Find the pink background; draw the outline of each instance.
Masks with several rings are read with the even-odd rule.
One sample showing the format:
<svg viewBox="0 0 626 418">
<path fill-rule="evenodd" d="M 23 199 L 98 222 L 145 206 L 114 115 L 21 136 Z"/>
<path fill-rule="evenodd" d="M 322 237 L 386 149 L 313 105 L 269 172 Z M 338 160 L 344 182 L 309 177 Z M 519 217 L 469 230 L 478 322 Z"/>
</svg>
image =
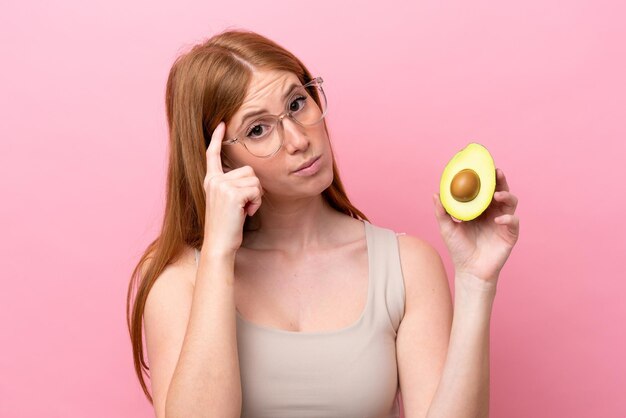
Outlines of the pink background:
<svg viewBox="0 0 626 418">
<path fill-rule="evenodd" d="M 166 154 L 165 83 L 169 67 L 180 50 L 230 26 L 255 30 L 288 47 L 324 80 L 330 103 L 328 122 L 341 173 L 351 199 L 375 224 L 425 238 L 440 250 L 452 282 L 453 271 L 449 255 L 439 235 L 430 196 L 438 190 L 439 177 L 447 161 L 470 141 L 484 143 L 507 176 L 512 192 L 518 196 L 521 236 L 500 278 L 491 327 L 491 412 L 493 417 L 626 417 L 625 235 L 626 81 L 626 8 L 620 0 L 564 2 L 531 0 L 523 2 L 454 1 L 388 2 L 275 2 L 270 6 L 254 1 L 110 1 L 105 2 L 63 1 L 14 2 L 0 11 L 1 96 L 0 209 L 0 417 L 150 417 L 154 415 L 135 378 L 125 320 L 125 300 L 128 278 L 140 254 L 159 228 L 163 208 Z"/>
</svg>

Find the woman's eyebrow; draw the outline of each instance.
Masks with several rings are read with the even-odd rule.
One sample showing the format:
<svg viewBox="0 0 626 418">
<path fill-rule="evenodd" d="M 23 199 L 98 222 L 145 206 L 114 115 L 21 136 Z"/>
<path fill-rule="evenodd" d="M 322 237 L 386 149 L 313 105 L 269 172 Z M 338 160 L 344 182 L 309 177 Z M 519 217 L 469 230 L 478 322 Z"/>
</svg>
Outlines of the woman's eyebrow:
<svg viewBox="0 0 626 418">
<path fill-rule="evenodd" d="M 268 109 L 262 109 L 254 111 L 253 111 L 246 113 L 243 117 L 241 124 L 242 125 L 250 118 L 261 114 L 268 113 Z M 301 86 L 302 85 L 294 83 L 290 85 L 290 86 L 287 90 L 282 99 L 284 100 L 287 99 L 294 89 Z"/>
</svg>

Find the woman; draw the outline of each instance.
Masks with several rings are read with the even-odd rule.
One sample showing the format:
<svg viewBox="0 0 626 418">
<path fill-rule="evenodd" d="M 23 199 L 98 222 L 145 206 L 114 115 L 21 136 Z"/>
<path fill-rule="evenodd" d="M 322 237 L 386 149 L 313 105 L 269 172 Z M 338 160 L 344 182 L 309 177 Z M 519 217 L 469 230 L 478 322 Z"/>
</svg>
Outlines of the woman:
<svg viewBox="0 0 626 418">
<path fill-rule="evenodd" d="M 509 192 L 503 172 L 498 168 L 495 199 L 485 213 L 471 222 L 456 222 L 443 209 L 437 195 L 433 196 L 436 218 L 455 265 L 455 300 L 454 319 L 447 277 L 439 254 L 427 241 L 374 225 L 350 203 L 339 178 L 325 120 L 327 109 L 322 77 L 315 78 L 295 56 L 267 38 L 251 32 L 234 30 L 218 34 L 179 57 L 172 67 L 167 84 L 166 99 L 170 138 L 167 203 L 162 233 L 148 248 L 133 273 L 126 306 L 136 369 L 143 389 L 159 417 L 398 417 L 401 398 L 406 417 L 488 416 L 489 390 L 489 321 L 499 273 L 518 237 L 517 198 Z M 142 328 L 144 332 L 150 368 L 143 359 Z M 141 372 L 150 369 L 151 397 Z M 130 298 L 137 284 L 134 303 Z"/>
</svg>

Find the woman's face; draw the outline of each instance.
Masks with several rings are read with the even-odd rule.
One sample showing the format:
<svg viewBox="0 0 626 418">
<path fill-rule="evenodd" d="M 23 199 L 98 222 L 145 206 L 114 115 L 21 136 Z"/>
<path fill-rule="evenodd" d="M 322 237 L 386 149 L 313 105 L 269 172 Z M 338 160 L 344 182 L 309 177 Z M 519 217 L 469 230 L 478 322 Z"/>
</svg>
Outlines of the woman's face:
<svg viewBox="0 0 626 418">
<path fill-rule="evenodd" d="M 284 139 L 282 147 L 272 157 L 260 158 L 251 154 L 239 142 L 232 145 L 222 145 L 223 163 L 233 169 L 247 165 L 251 166 L 259 179 L 264 192 L 264 198 L 288 199 L 319 194 L 331 184 L 333 179 L 332 162 L 332 153 L 323 122 L 307 127 L 301 126 L 287 116 L 282 119 Z M 290 72 L 277 71 L 254 72 L 249 89 L 240 108 L 226 125 L 225 139 L 230 139 L 236 136 L 242 128 L 254 121 L 255 117 L 242 121 L 244 115 L 252 111 L 264 110 L 264 114 L 279 115 L 285 111 L 287 100 L 284 96 L 293 84 L 302 85 L 296 75 Z M 319 156 L 319 170 L 314 174 L 307 176 L 300 176 L 292 173 L 305 162 Z M 230 171 L 225 166 L 225 172 Z"/>
</svg>

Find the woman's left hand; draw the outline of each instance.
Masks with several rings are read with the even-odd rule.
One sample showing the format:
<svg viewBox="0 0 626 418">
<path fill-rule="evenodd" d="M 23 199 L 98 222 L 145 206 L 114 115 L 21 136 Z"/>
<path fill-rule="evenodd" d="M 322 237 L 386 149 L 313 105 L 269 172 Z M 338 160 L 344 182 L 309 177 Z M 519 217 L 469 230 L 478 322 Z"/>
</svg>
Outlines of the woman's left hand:
<svg viewBox="0 0 626 418">
<path fill-rule="evenodd" d="M 442 237 L 447 246 L 452 258 L 455 268 L 455 274 L 469 274 L 493 284 L 495 286 L 501 270 L 519 236 L 519 218 L 514 214 L 518 201 L 517 197 L 510 192 L 506 179 L 502 170 L 498 168 L 496 172 L 496 186 L 494 196 L 488 208 L 478 217 L 470 221 L 461 221 L 453 219 L 445 210 L 439 198 L 439 193 L 433 195 L 436 216 Z"/>
</svg>

